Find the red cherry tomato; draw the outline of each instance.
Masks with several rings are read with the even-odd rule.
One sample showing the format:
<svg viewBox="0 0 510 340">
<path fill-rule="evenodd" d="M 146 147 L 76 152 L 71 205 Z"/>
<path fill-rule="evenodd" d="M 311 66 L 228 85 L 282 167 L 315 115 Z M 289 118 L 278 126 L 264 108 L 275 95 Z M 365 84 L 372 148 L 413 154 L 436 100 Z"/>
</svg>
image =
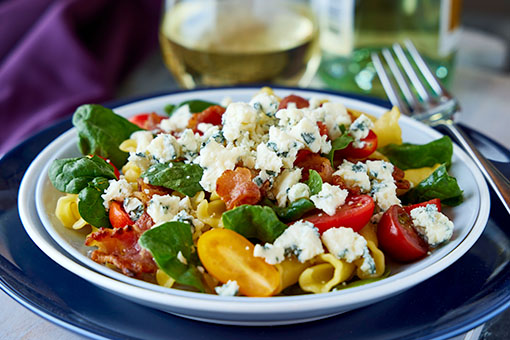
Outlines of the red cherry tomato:
<svg viewBox="0 0 510 340">
<path fill-rule="evenodd" d="M 331 216 L 323 212 L 314 214 L 303 219 L 314 224 L 314 226 L 318 228 L 320 233 L 322 233 L 330 228 L 337 227 L 347 227 L 351 228 L 356 232 L 362 229 L 371 219 L 375 205 L 373 199 L 367 195 L 356 195 L 358 196 L 353 196 L 347 199 L 346 203 L 337 209 L 335 215 Z"/>
<path fill-rule="evenodd" d="M 412 210 L 419 207 L 424 207 L 430 204 L 436 205 L 437 208 L 440 213 L 441 211 L 441 205 L 439 197 L 428 201 L 423 202 L 403 207 L 405 211 L 409 214 L 410 214 L 411 210 Z"/>
<path fill-rule="evenodd" d="M 285 97 L 281 100 L 279 105 L 278 110 L 287 108 L 289 103 L 294 103 L 298 109 L 302 108 L 309 107 L 309 103 L 308 100 L 296 95 L 290 95 L 286 97 Z"/>
<path fill-rule="evenodd" d="M 393 205 L 384 213 L 378 225 L 377 234 L 380 248 L 391 257 L 396 260 L 402 262 L 410 262 L 422 258 L 427 254 L 428 246 L 424 240 L 420 237 L 414 229 L 412 220 L 408 213 L 401 206 Z"/>
<path fill-rule="evenodd" d="M 326 125 L 322 122 L 321 121 L 317 121 L 317 125 L 319 129 L 319 132 L 321 136 L 328 136 L 328 129 Z"/>
<path fill-rule="evenodd" d="M 365 158 L 372 154 L 377 148 L 377 136 L 371 129 L 366 138 L 361 140 L 366 144 L 361 148 L 356 148 L 350 143 L 346 148 L 341 150 L 335 151 L 335 159 L 347 158 L 351 158 L 358 159 Z"/>
<path fill-rule="evenodd" d="M 198 132 L 197 128 L 200 123 L 206 123 L 214 125 L 221 125 L 222 121 L 222 115 L 227 110 L 223 107 L 218 105 L 214 105 L 207 108 L 203 111 L 199 113 L 193 114 L 188 123 L 188 127 L 192 129 L 194 132 Z"/>
<path fill-rule="evenodd" d="M 110 222 L 114 229 L 115 228 L 122 228 L 126 226 L 127 225 L 133 225 L 134 223 L 124 209 L 122 203 L 115 201 L 110 202 L 109 217 Z"/>
<path fill-rule="evenodd" d="M 102 159 L 106 162 L 113 167 L 115 177 L 118 179 L 120 178 L 120 173 L 116 166 L 110 161 L 111 160 L 102 156 L 96 155 L 98 157 Z M 89 157 L 93 157 L 93 155 L 89 155 Z"/>
<path fill-rule="evenodd" d="M 130 118 L 129 119 L 130 122 L 138 126 L 143 129 L 148 130 L 152 130 L 156 128 L 157 126 L 165 117 L 157 115 L 157 114 L 153 112 L 154 113 L 144 113 L 136 115 Z"/>
</svg>

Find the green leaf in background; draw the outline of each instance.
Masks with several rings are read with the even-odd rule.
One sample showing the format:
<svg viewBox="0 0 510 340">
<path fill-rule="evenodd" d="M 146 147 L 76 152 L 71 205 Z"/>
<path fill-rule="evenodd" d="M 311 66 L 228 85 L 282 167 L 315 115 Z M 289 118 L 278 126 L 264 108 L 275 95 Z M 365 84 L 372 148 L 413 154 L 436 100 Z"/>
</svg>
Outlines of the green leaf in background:
<svg viewBox="0 0 510 340">
<path fill-rule="evenodd" d="M 98 228 L 102 227 L 111 228 L 111 225 L 109 220 L 109 216 L 103 204 L 104 200 L 101 196 L 106 188 L 109 186 L 109 181 L 107 178 L 97 177 L 90 182 L 88 186 L 82 189 L 79 193 L 78 211 L 79 211 L 81 217 L 88 223 Z"/>
<path fill-rule="evenodd" d="M 319 193 L 322 189 L 322 179 L 317 171 L 310 169 L 309 172 L 309 177 L 306 183 L 310 189 L 310 195 L 315 195 Z"/>
<path fill-rule="evenodd" d="M 78 131 L 79 140 L 78 146 L 82 154 L 87 155 L 92 154 L 101 156 L 107 158 L 119 169 L 127 161 L 128 153 L 124 152 L 119 149 L 119 145 L 125 140 L 129 138 L 134 131 L 142 130 L 138 126 L 130 122 L 126 119 L 116 114 L 111 110 L 100 105 L 89 104 L 78 107 L 73 116 L 72 122 Z"/>
<path fill-rule="evenodd" d="M 334 153 L 335 151 L 345 149 L 350 143 L 354 141 L 353 137 L 345 133 L 339 137 L 332 141 L 332 148 L 328 155 L 328 158 L 333 166 L 334 166 Z"/>
<path fill-rule="evenodd" d="M 463 200 L 463 192 L 459 186 L 456 179 L 448 174 L 445 165 L 443 164 L 436 169 L 431 175 L 421 182 L 415 187 L 406 193 L 401 199 L 408 204 L 413 204 L 423 202 L 435 198 L 439 198 L 442 204 L 453 206 L 459 205 Z"/>
<path fill-rule="evenodd" d="M 199 165 L 193 164 L 186 164 L 182 162 L 172 162 L 170 163 L 157 163 L 148 168 L 141 176 L 143 178 L 147 178 L 149 184 L 157 186 L 162 186 L 179 192 L 187 196 L 193 197 L 198 192 L 203 190 L 199 183 L 202 177 L 203 170 Z"/>
<path fill-rule="evenodd" d="M 286 207 L 281 208 L 277 206 L 272 202 L 269 199 L 265 198 L 263 204 L 268 206 L 272 208 L 276 213 L 281 220 L 285 222 L 289 222 L 297 220 L 307 213 L 315 208 L 315 206 L 313 202 L 306 198 L 302 198 L 295 201 L 290 204 Z"/>
<path fill-rule="evenodd" d="M 48 174 L 50 180 L 56 189 L 62 192 L 74 194 L 78 194 L 83 188 L 87 187 L 92 180 L 97 177 L 104 177 L 110 179 L 115 179 L 114 168 L 100 157 L 94 156 L 92 157 L 80 157 L 55 160 L 51 165 Z"/>
<path fill-rule="evenodd" d="M 231 210 L 224 212 L 222 216 L 222 221 L 225 228 L 235 231 L 247 238 L 255 238 L 263 242 L 273 243 L 276 238 L 282 234 L 287 227 L 288 226 L 279 220 L 275 212 L 269 206 L 249 205 L 242 205 Z"/>
<path fill-rule="evenodd" d="M 420 145 L 405 143 L 400 145 L 390 144 L 378 150 L 389 158 L 392 163 L 402 170 L 433 166 L 436 164 L 446 164 L 446 168 L 450 168 L 453 151 L 453 145 L 451 140 L 448 135 L 427 144 Z"/>
<path fill-rule="evenodd" d="M 167 222 L 156 227 L 150 229 L 143 233 L 138 241 L 140 245 L 151 253 L 158 267 L 177 282 L 181 284 L 188 285 L 196 288 L 204 293 L 205 288 L 201 280 L 201 275 L 197 268 L 192 252 L 193 243 L 191 229 L 189 224 L 175 221 L 173 222 Z M 178 255 L 179 251 L 185 259 L 187 263 L 180 262 Z"/>
<path fill-rule="evenodd" d="M 218 105 L 220 104 L 199 100 L 188 100 L 176 105 L 174 104 L 167 104 L 164 108 L 165 112 L 170 116 L 178 109 L 184 105 L 188 105 L 191 113 L 197 113 L 201 112 L 211 106 Z"/>
</svg>

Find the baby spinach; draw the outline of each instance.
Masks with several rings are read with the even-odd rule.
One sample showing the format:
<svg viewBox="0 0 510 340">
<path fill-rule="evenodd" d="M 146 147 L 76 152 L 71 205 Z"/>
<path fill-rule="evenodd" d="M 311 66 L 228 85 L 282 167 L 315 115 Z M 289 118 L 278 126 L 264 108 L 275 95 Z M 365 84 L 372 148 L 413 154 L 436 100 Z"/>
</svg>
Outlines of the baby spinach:
<svg viewBox="0 0 510 340">
<path fill-rule="evenodd" d="M 134 131 L 142 130 L 138 126 L 130 122 L 126 119 L 116 114 L 111 110 L 100 105 L 89 104 L 78 107 L 73 116 L 72 122 L 78 131 L 79 140 L 78 146 L 83 155 L 93 154 L 109 158 L 114 165 L 119 168 L 127 161 L 128 153 L 124 152 L 119 149 L 119 145 L 125 140 L 129 138 Z"/>
<path fill-rule="evenodd" d="M 286 207 L 279 207 L 277 206 L 267 198 L 263 202 L 263 204 L 268 206 L 272 208 L 276 213 L 281 220 L 285 222 L 289 222 L 294 221 L 302 217 L 306 213 L 314 209 L 315 207 L 314 203 L 310 201 L 310 200 L 306 198 L 302 198 L 295 201 L 290 204 Z"/>
<path fill-rule="evenodd" d="M 211 106 L 218 105 L 218 104 L 211 102 L 199 100 L 189 100 L 187 101 L 182 102 L 179 104 L 167 104 L 164 108 L 165 112 L 170 116 L 181 107 L 185 105 L 188 105 L 191 113 L 198 113 L 203 111 L 209 107 Z"/>
<path fill-rule="evenodd" d="M 203 190 L 199 182 L 201 180 L 203 171 L 199 165 L 193 164 L 188 164 L 181 162 L 172 162 L 170 163 L 157 163 L 153 165 L 142 174 L 141 177 L 148 180 L 149 184 L 158 186 L 162 186 L 179 192 L 190 197 Z"/>
<path fill-rule="evenodd" d="M 333 166 L 334 166 L 334 152 L 338 150 L 341 150 L 347 148 L 350 143 L 354 141 L 353 137 L 346 133 L 345 134 L 346 129 L 344 125 L 341 125 L 340 127 L 342 134 L 341 136 L 332 141 L 332 148 L 328 155 L 328 158 Z"/>
<path fill-rule="evenodd" d="M 273 243 L 276 238 L 282 234 L 287 227 L 288 226 L 279 220 L 275 212 L 269 206 L 249 205 L 242 205 L 231 210 L 224 212 L 222 216 L 222 221 L 225 228 L 235 231 L 247 238 L 255 238 L 263 242 Z"/>
<path fill-rule="evenodd" d="M 431 175 L 421 182 L 415 187 L 406 193 L 402 198 L 403 201 L 409 204 L 420 203 L 435 198 L 439 198 L 442 204 L 453 206 L 459 205 L 463 200 L 463 192 L 458 185 L 457 180 L 453 177 L 448 175 L 445 164 L 443 164 L 436 169 Z"/>
<path fill-rule="evenodd" d="M 111 228 L 111 226 L 108 213 L 107 213 L 103 204 L 104 200 L 101 196 L 106 188 L 110 185 L 108 178 L 96 177 L 89 184 L 89 185 L 81 190 L 78 195 L 79 199 L 78 208 L 80 215 L 86 222 L 96 227 L 100 227 Z"/>
<path fill-rule="evenodd" d="M 188 285 L 196 288 L 204 293 L 205 288 L 201 280 L 201 275 L 197 268 L 198 261 L 192 255 L 193 243 L 190 225 L 182 222 L 172 221 L 174 222 L 167 222 L 144 232 L 138 241 L 140 245 L 151 253 L 158 267 L 180 284 Z M 179 258 L 179 251 L 185 259 L 187 263 L 183 263 Z"/>
<path fill-rule="evenodd" d="M 310 193 L 311 195 L 315 195 L 319 193 L 322 189 L 322 179 L 317 171 L 310 169 L 309 172 L 309 177 L 306 183 L 310 189 Z"/>
<path fill-rule="evenodd" d="M 82 157 L 62 159 L 55 160 L 51 165 L 48 173 L 50 180 L 56 189 L 62 192 L 77 194 L 83 189 L 88 186 L 91 181 L 97 177 L 102 177 L 110 179 L 115 179 L 114 168 L 100 157 L 94 156 L 92 157 Z"/>
<path fill-rule="evenodd" d="M 445 136 L 426 144 L 420 145 L 405 143 L 400 145 L 390 144 L 378 150 L 389 158 L 392 163 L 402 170 L 425 167 L 430 167 L 436 164 L 446 164 L 447 169 L 451 165 L 451 161 L 453 152 L 453 145 L 451 139 L 447 136 Z"/>
</svg>

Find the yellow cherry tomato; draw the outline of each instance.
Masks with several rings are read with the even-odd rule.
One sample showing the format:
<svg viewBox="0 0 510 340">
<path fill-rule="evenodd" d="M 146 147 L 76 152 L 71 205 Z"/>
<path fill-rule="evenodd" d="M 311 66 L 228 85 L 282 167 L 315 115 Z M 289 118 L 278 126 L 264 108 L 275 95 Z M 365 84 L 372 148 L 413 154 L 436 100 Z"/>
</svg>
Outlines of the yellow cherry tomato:
<svg viewBox="0 0 510 340">
<path fill-rule="evenodd" d="M 210 274 L 221 282 L 226 283 L 230 280 L 235 280 L 238 284 L 240 293 L 247 296 L 258 297 L 265 297 L 270 296 L 276 293 L 280 285 L 280 276 L 275 266 L 266 263 L 264 259 L 253 255 L 254 250 L 254 246 L 251 242 L 241 235 L 229 229 L 215 228 L 203 234 L 198 241 L 197 248 L 199 257 L 203 265 Z"/>
</svg>

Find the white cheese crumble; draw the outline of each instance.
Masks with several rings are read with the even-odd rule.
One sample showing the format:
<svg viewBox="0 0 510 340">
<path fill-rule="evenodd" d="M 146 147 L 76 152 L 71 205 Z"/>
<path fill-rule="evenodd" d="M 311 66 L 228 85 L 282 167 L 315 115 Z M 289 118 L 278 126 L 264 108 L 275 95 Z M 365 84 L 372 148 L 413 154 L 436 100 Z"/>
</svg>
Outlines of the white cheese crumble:
<svg viewBox="0 0 510 340">
<path fill-rule="evenodd" d="M 301 149 L 305 146 L 302 142 L 298 141 L 292 136 L 288 133 L 282 129 L 272 125 L 269 129 L 269 140 L 267 143 L 268 147 L 277 153 L 277 154 L 281 159 L 285 168 L 292 168 L 298 152 Z"/>
<path fill-rule="evenodd" d="M 295 255 L 300 262 L 304 262 L 324 252 L 318 231 L 311 222 L 301 220 L 291 225 L 275 240 L 273 244 L 267 243 L 264 246 L 256 245 L 254 251 L 254 256 L 265 258 L 266 263 L 273 264 L 281 263 L 284 259 L 285 256 Z"/>
<path fill-rule="evenodd" d="M 170 134 L 160 134 L 155 138 L 153 139 L 147 148 L 147 151 L 152 155 L 154 159 L 161 163 L 165 163 L 175 159 L 179 157 L 180 153 L 180 147 L 175 137 Z"/>
<path fill-rule="evenodd" d="M 236 102 L 229 104 L 225 112 L 222 116 L 223 134 L 227 141 L 232 142 L 236 140 L 241 136 L 243 132 L 250 132 L 255 130 L 257 121 L 257 112 L 249 104 L 241 102 Z"/>
<path fill-rule="evenodd" d="M 258 169 L 275 172 L 276 174 L 279 173 L 283 165 L 282 161 L 274 151 L 268 148 L 266 144 L 260 143 L 257 148 L 255 168 Z"/>
<path fill-rule="evenodd" d="M 351 118 L 343 104 L 339 103 L 325 102 L 327 103 L 323 103 L 321 107 L 318 107 L 311 112 L 316 121 L 320 121 L 324 123 L 328 129 L 328 134 L 332 141 L 342 135 L 340 128 L 341 125 L 347 126 L 351 124 Z"/>
<path fill-rule="evenodd" d="M 191 160 L 197 156 L 200 148 L 201 142 L 201 138 L 199 134 L 195 134 L 191 129 L 185 129 L 182 133 L 177 140 L 184 158 L 185 156 L 189 160 Z"/>
<path fill-rule="evenodd" d="M 192 115 L 188 104 L 185 104 L 177 109 L 172 115 L 169 119 L 163 119 L 160 123 L 160 127 L 163 131 L 168 132 L 182 131 L 187 128 L 188 122 Z"/>
<path fill-rule="evenodd" d="M 251 99 L 249 103 L 254 109 L 262 112 L 269 117 L 274 117 L 277 111 L 279 106 L 279 102 L 277 97 L 273 95 L 262 92 L 258 94 Z"/>
<path fill-rule="evenodd" d="M 302 170 L 301 168 L 297 168 L 293 170 L 286 169 L 277 177 L 272 188 L 272 192 L 276 199 L 279 207 L 285 207 L 286 203 L 287 203 L 288 193 L 291 187 L 299 182 L 301 178 L 302 174 L 301 175 Z"/>
<path fill-rule="evenodd" d="M 417 231 L 425 240 L 430 246 L 436 246 L 452 238 L 454 226 L 453 222 L 449 220 L 447 216 L 438 211 L 437 206 L 433 204 L 429 204 L 424 207 L 418 207 L 412 210 L 410 214 L 413 220 L 414 227 Z"/>
<path fill-rule="evenodd" d="M 396 191 L 397 188 L 392 174 L 394 169 L 393 164 L 382 160 L 372 161 L 368 160 L 366 163 L 368 171 L 368 174 L 371 180 L 371 187 L 370 194 L 381 210 L 386 211 L 391 206 L 395 204 L 400 204 L 400 201 L 397 196 Z"/>
<path fill-rule="evenodd" d="M 297 183 L 290 187 L 290 188 L 287 194 L 289 202 L 293 202 L 303 198 L 309 198 L 310 196 L 310 190 L 308 186 L 304 183 Z"/>
<path fill-rule="evenodd" d="M 317 208 L 322 210 L 331 216 L 334 215 L 338 207 L 344 204 L 346 199 L 348 195 L 348 191 L 337 186 L 332 185 L 328 183 L 323 183 L 321 191 L 317 194 L 310 197 L 310 198 Z"/>
<path fill-rule="evenodd" d="M 341 177 L 345 183 L 345 184 L 351 187 L 355 186 L 360 188 L 362 192 L 369 192 L 371 187 L 370 184 L 370 179 L 367 173 L 367 165 L 362 162 L 358 162 L 355 164 L 346 160 L 344 160 L 342 164 L 339 166 L 337 171 L 332 174 Z"/>
<path fill-rule="evenodd" d="M 322 235 L 322 241 L 330 253 L 339 259 L 345 260 L 346 262 L 351 263 L 363 257 L 363 262 L 360 268 L 362 271 L 372 274 L 376 272 L 375 262 L 369 252 L 365 238 L 359 234 L 355 232 L 350 228 L 342 227 L 335 228 L 331 228 L 325 231 Z"/>
<path fill-rule="evenodd" d="M 373 122 L 369 118 L 362 113 L 349 127 L 349 133 L 354 139 L 353 143 L 353 147 L 360 148 L 364 147 L 365 143 L 360 140 L 367 137 L 369 133 L 369 130 L 373 128 L 374 126 Z"/>
<path fill-rule="evenodd" d="M 136 221 L 141 215 L 144 211 L 144 206 L 143 204 L 138 198 L 134 197 L 126 197 L 123 201 L 123 207 L 124 209 L 131 219 L 131 220 Z"/>
<path fill-rule="evenodd" d="M 172 220 L 177 213 L 183 208 L 180 204 L 181 199 L 177 196 L 167 195 L 153 195 L 147 206 L 147 212 L 152 219 L 156 225 Z"/>
<path fill-rule="evenodd" d="M 218 295 L 223 296 L 233 296 L 237 295 L 239 291 L 239 287 L 237 281 L 233 280 L 229 280 L 229 281 L 221 286 L 219 286 L 215 287 L 215 290 Z"/>
<path fill-rule="evenodd" d="M 144 153 L 149 145 L 153 139 L 153 134 L 149 131 L 141 130 L 143 131 L 136 131 L 131 134 L 130 139 L 134 140 L 136 143 L 136 153 Z"/>
<path fill-rule="evenodd" d="M 184 256 L 180 250 L 177 255 L 177 258 L 182 264 L 187 265 L 188 263 L 187 259 Z"/>
<path fill-rule="evenodd" d="M 123 177 L 118 180 L 109 180 L 109 185 L 108 187 L 101 196 L 103 199 L 103 204 L 106 209 L 109 210 L 110 201 L 122 201 L 131 195 L 133 191 L 132 187 Z"/>
</svg>

